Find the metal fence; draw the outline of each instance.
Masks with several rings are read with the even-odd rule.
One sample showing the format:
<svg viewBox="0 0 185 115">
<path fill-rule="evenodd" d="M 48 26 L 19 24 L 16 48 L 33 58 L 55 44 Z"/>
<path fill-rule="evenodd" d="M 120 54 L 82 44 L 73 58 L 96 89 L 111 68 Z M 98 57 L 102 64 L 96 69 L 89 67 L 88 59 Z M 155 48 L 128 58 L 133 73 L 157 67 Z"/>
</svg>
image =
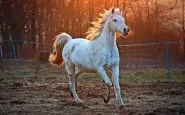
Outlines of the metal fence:
<svg viewBox="0 0 185 115">
<path fill-rule="evenodd" d="M 184 61 L 184 57 L 179 50 L 179 43 L 177 42 L 171 42 L 165 41 L 167 42 L 148 43 L 138 44 L 119 44 L 118 46 L 120 53 L 120 69 L 126 70 L 137 69 L 159 68 L 163 68 L 168 70 L 168 77 L 170 81 L 171 79 L 171 69 L 174 68 L 184 68 L 185 66 Z M 18 74 L 20 70 L 20 64 L 24 62 L 25 63 L 31 63 L 35 64 L 35 71 L 38 72 L 39 68 L 38 64 L 39 65 L 43 63 L 48 64 L 47 60 L 49 55 L 50 50 L 52 49 L 52 45 L 50 43 L 38 44 L 43 46 L 43 48 L 41 49 L 36 49 L 35 47 L 37 43 L 35 42 L 23 41 L 13 40 L 10 36 L 10 40 L 7 40 L 1 41 L 8 46 L 9 43 L 10 49 L 10 50 L 7 54 L 6 52 L 2 53 L 4 51 L 1 43 L 1 61 L 9 59 L 12 59 L 8 61 L 12 61 L 15 62 L 16 66 L 15 67 L 16 73 Z M 22 44 L 20 45 L 17 44 Z"/>
<path fill-rule="evenodd" d="M 179 43 L 177 42 L 160 42 L 156 43 L 150 43 L 138 44 L 120 45 L 119 46 L 121 50 L 120 51 L 121 56 L 122 60 L 123 60 L 121 65 L 134 66 L 140 67 L 144 66 L 159 67 L 159 66 L 163 68 L 167 67 L 168 63 L 173 67 L 181 67 L 185 64 L 183 64 L 184 57 L 182 53 L 179 48 Z M 125 60 L 127 61 L 124 61 Z"/>
</svg>

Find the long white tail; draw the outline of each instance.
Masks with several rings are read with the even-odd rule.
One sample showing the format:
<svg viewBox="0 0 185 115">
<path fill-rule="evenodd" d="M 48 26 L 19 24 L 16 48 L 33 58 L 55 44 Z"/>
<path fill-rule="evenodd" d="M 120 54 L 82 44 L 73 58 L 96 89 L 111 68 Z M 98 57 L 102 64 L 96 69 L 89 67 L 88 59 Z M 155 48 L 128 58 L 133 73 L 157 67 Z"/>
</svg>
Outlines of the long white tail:
<svg viewBox="0 0 185 115">
<path fill-rule="evenodd" d="M 62 34 L 57 35 L 55 38 L 53 45 L 53 49 L 54 49 L 53 53 L 51 53 L 48 60 L 49 60 L 49 62 L 53 63 L 51 64 L 62 65 L 63 64 L 62 51 L 62 50 L 64 46 L 68 41 L 72 40 L 72 38 L 69 34 L 65 33 L 60 33 Z"/>
</svg>

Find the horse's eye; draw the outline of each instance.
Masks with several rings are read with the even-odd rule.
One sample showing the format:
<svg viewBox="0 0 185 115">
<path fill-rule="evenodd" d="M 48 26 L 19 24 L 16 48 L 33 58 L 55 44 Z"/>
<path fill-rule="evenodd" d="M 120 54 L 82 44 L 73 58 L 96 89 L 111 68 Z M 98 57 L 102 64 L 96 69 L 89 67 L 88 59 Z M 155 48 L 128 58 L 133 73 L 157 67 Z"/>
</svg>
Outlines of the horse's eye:
<svg viewBox="0 0 185 115">
<path fill-rule="evenodd" d="M 117 22 L 117 20 L 115 19 L 112 21 Z"/>
</svg>

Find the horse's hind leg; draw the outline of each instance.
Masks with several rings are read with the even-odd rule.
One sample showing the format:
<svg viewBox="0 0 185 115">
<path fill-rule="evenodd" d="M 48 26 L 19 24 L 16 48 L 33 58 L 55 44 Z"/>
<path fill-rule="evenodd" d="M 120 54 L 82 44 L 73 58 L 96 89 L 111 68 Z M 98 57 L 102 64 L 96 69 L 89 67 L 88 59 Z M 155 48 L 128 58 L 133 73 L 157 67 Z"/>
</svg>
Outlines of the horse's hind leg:
<svg viewBox="0 0 185 115">
<path fill-rule="evenodd" d="M 77 78 L 81 73 L 81 72 L 78 66 L 75 66 L 75 82 L 76 92 L 77 90 Z"/>
<path fill-rule="evenodd" d="M 68 74 L 69 82 L 70 91 L 71 91 L 73 95 L 76 102 L 77 103 L 83 103 L 83 102 L 78 96 L 76 92 L 75 83 L 76 80 L 75 75 L 75 68 L 74 64 L 70 63 L 72 62 L 68 62 L 64 64 L 66 65 L 65 66 Z"/>
<path fill-rule="evenodd" d="M 74 76 L 75 83 L 76 93 L 77 91 L 77 78 L 81 73 L 79 68 L 77 67 L 79 66 L 75 66 L 75 78 Z M 72 92 L 71 91 L 71 96 L 73 96 Z"/>
</svg>

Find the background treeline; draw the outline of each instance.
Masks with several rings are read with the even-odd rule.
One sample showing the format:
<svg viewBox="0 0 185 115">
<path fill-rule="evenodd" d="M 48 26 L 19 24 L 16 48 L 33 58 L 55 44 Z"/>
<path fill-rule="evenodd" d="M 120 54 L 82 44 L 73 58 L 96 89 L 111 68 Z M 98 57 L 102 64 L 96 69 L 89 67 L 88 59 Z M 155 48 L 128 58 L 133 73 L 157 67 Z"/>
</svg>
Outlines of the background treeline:
<svg viewBox="0 0 185 115">
<path fill-rule="evenodd" d="M 127 39 L 119 39 L 119 44 L 138 43 L 154 42 L 169 41 L 176 41 L 182 44 L 181 47 L 183 53 L 184 51 L 185 36 L 184 11 L 184 0 L 0 0 L 0 32 L 3 36 L 3 40 L 9 40 L 9 35 L 11 35 L 14 40 L 19 40 L 24 42 L 16 42 L 16 47 L 21 46 L 33 48 L 38 49 L 41 51 L 47 51 L 52 48 L 44 44 L 47 43 L 51 43 L 51 42 L 55 35 L 61 32 L 66 32 L 70 34 L 74 37 L 85 37 L 85 33 L 90 25 L 90 23 L 98 14 L 98 13 L 103 11 L 103 9 L 108 9 L 112 7 L 120 7 L 123 11 L 127 22 L 131 30 L 131 31 Z M 23 41 L 28 41 L 37 42 L 37 44 L 30 44 Z M 4 45 L 5 48 L 8 52 L 8 45 Z"/>
</svg>

